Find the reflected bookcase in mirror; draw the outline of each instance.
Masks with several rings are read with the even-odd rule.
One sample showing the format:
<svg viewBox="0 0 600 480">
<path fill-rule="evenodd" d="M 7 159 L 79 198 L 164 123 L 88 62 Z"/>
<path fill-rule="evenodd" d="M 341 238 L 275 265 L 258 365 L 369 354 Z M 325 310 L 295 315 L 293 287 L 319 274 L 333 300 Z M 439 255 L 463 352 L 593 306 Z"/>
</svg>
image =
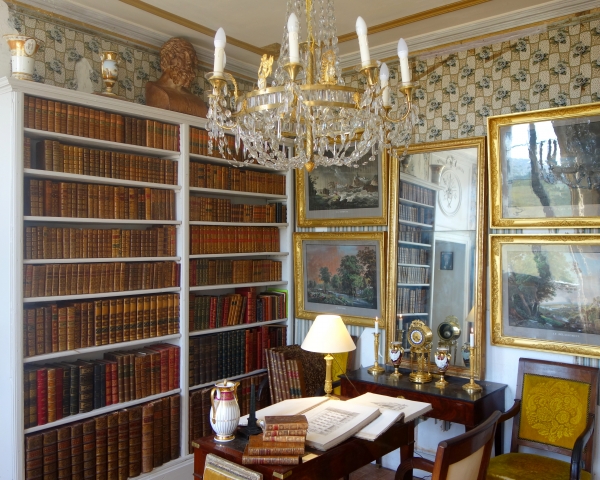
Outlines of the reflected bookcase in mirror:
<svg viewBox="0 0 600 480">
<path fill-rule="evenodd" d="M 403 347 L 407 349 L 406 333 L 414 320 L 422 320 L 433 332 L 432 352 L 436 351 L 440 340 L 449 347 L 452 358 L 448 375 L 469 376 L 470 358 L 465 357 L 462 347 L 469 342 L 469 335 L 473 331 L 476 346 L 474 362 L 475 378 L 484 378 L 485 320 L 485 239 L 486 217 L 485 188 L 486 184 L 485 137 L 467 139 L 450 140 L 410 146 L 406 157 L 390 161 L 390 193 L 388 252 L 389 267 L 387 280 L 388 288 L 386 324 L 390 341 L 400 339 L 400 330 L 404 331 Z M 440 339 L 439 326 L 449 322 L 461 332 L 449 340 Z"/>
</svg>

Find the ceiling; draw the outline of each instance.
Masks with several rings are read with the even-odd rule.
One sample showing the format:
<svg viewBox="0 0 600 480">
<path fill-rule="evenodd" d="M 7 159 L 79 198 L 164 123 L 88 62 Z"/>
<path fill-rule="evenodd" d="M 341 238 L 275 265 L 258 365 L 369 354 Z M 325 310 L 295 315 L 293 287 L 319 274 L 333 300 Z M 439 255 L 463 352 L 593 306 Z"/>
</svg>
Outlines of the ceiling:
<svg viewBox="0 0 600 480">
<path fill-rule="evenodd" d="M 159 45 L 171 36 L 183 36 L 195 45 L 203 62 L 211 63 L 214 32 L 222 26 L 228 36 L 227 53 L 228 68 L 239 73 L 255 72 L 261 54 L 267 51 L 278 52 L 278 43 L 282 41 L 283 26 L 286 19 L 286 0 L 115 0 L 45 0 L 23 0 L 28 4 L 47 9 L 53 4 L 53 10 L 81 21 L 107 26 L 139 40 L 148 39 L 150 43 Z M 334 0 L 340 53 L 343 67 L 356 63 L 359 50 L 355 32 L 356 17 L 363 16 L 369 28 L 369 43 L 372 59 L 392 58 L 398 38 L 405 37 L 411 50 L 422 45 L 425 39 L 434 38 L 438 45 L 447 41 L 456 41 L 456 31 L 464 39 L 518 25 L 528 24 L 537 19 L 554 18 L 563 12 L 579 12 L 588 4 L 592 5 L 598 0 L 478 0 L 370 0 Z M 475 28 L 485 23 L 485 29 Z"/>
</svg>

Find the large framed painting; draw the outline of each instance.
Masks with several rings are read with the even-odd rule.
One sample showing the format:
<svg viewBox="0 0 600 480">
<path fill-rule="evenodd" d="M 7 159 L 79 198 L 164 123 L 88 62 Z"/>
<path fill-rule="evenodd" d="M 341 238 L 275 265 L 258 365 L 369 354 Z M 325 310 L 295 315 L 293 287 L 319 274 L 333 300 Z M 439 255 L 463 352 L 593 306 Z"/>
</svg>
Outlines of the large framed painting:
<svg viewBox="0 0 600 480">
<path fill-rule="evenodd" d="M 492 328 L 491 343 L 494 345 L 547 351 L 579 356 L 600 357 L 600 255 L 600 235 L 574 234 L 570 235 L 491 235 L 491 306 Z"/>
<path fill-rule="evenodd" d="M 296 173 L 297 224 L 301 227 L 336 226 L 354 226 L 387 225 L 387 153 L 380 150 L 375 160 L 370 161 L 371 150 L 363 158 L 356 163 L 357 167 L 340 166 L 316 167 L 311 173 L 303 169 Z"/>
<path fill-rule="evenodd" d="M 384 251 L 383 247 L 385 232 L 355 232 L 351 233 L 294 233 L 295 298 L 296 302 L 296 318 L 312 319 L 321 314 L 333 314 L 340 315 L 345 323 L 362 326 L 373 326 L 376 316 L 380 319 L 384 317 Z"/>
<path fill-rule="evenodd" d="M 600 107 L 598 103 L 492 117 L 488 118 L 488 144 L 490 164 L 491 212 L 491 228 L 520 228 L 597 227 L 600 219 Z"/>
</svg>

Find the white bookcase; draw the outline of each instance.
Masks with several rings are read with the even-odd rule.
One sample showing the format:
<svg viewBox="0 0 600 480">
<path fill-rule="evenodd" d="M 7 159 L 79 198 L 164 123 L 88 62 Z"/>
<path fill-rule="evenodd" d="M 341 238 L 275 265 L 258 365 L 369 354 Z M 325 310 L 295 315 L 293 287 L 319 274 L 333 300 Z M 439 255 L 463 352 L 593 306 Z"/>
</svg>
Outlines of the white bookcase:
<svg viewBox="0 0 600 480">
<path fill-rule="evenodd" d="M 0 255 L 0 304 L 4 306 L 4 317 L 0 324 L 0 459 L 0 478 L 25 479 L 24 435 L 139 404 L 172 394 L 181 394 L 180 457 L 137 478 L 189 478 L 192 471 L 192 452 L 188 451 L 189 406 L 188 363 L 188 319 L 190 292 L 205 290 L 220 293 L 232 292 L 235 287 L 249 286 L 286 288 L 288 292 L 288 310 L 293 303 L 293 289 L 286 286 L 293 277 L 289 252 L 292 244 L 293 204 L 290 200 L 293 190 L 293 175 L 286 174 L 286 196 L 189 187 L 189 168 L 191 160 L 231 166 L 230 161 L 189 153 L 190 127 L 203 128 L 206 123 L 205 119 L 130 103 L 104 96 L 88 94 L 38 83 L 2 78 L 0 82 L 0 140 L 2 147 L 2 174 L 0 178 L 0 220 L 4 240 Z M 101 408 L 25 430 L 23 416 L 24 405 L 23 378 L 24 366 L 42 362 L 101 358 L 104 352 L 142 348 L 153 343 L 170 343 L 180 346 L 180 388 L 166 393 Z M 157 337 L 26 357 L 23 345 L 23 307 L 42 302 L 138 295 L 162 292 L 180 292 L 180 333 Z M 24 178 L 69 181 L 133 187 L 148 187 L 174 190 L 176 220 L 123 220 L 24 216 Z M 176 256 L 108 259 L 24 260 L 24 226 L 39 224 L 54 226 L 140 227 L 154 225 L 176 225 Z M 220 223 L 216 225 L 275 226 L 280 228 L 280 252 L 190 255 L 190 225 L 215 224 L 210 222 L 189 222 L 189 206 L 192 193 L 231 199 L 233 203 L 265 204 L 271 202 L 288 202 L 287 222 L 274 224 Z M 181 263 L 180 287 L 82 295 L 24 298 L 24 264 L 162 261 L 167 260 Z M 24 95 L 48 99 L 134 117 L 180 125 L 180 152 L 145 147 L 24 128 Z M 178 164 L 177 185 L 166 185 L 29 169 L 23 167 L 24 140 L 25 136 L 38 139 L 50 139 L 75 145 L 176 160 Z M 282 281 L 231 285 L 189 286 L 189 262 L 190 258 L 272 258 L 282 262 Z M 264 325 L 287 323 L 286 319 L 193 332 L 192 336 Z M 249 166 L 257 170 L 273 170 L 260 166 Z M 288 328 L 288 343 L 293 329 Z"/>
</svg>

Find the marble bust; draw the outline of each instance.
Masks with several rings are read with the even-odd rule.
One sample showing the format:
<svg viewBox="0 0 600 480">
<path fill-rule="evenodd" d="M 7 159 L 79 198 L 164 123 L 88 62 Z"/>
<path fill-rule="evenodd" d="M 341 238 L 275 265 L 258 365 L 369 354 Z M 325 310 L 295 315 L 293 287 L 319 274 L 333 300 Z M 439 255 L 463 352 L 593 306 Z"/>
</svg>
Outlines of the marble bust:
<svg viewBox="0 0 600 480">
<path fill-rule="evenodd" d="M 159 80 L 146 83 L 146 105 L 197 116 L 206 117 L 207 107 L 203 100 L 189 91 L 189 87 L 196 75 L 196 70 L 198 63 L 196 53 L 191 43 L 182 38 L 175 37 L 167 41 L 162 47 L 160 53 L 160 63 L 163 73 Z"/>
</svg>

